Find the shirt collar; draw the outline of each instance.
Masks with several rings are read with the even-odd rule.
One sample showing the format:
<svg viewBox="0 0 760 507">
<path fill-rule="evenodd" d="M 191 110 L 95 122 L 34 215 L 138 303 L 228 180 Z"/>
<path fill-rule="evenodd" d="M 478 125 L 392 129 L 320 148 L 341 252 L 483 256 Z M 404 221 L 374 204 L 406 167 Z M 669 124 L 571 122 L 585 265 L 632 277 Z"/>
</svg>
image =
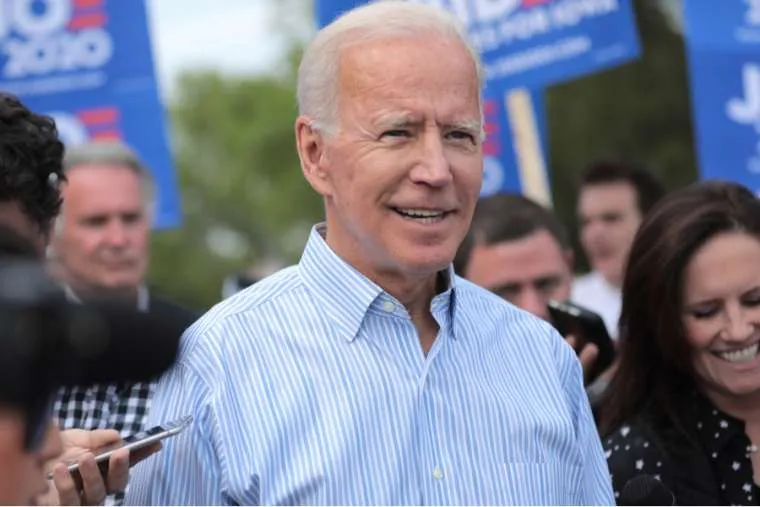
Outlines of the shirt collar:
<svg viewBox="0 0 760 507">
<path fill-rule="evenodd" d="M 323 222 L 313 227 L 299 263 L 299 273 L 307 288 L 318 298 L 324 309 L 342 329 L 348 341 L 353 341 L 356 337 L 367 313 L 373 307 L 381 307 L 383 300 L 391 300 L 400 305 L 396 299 L 337 255 L 326 242 L 324 238 L 326 226 Z M 449 322 L 453 322 L 454 289 L 457 281 L 451 265 L 447 271 L 440 273 L 445 277 L 447 290 L 435 296 L 431 305 L 434 314 L 445 307 L 450 318 Z"/>
</svg>

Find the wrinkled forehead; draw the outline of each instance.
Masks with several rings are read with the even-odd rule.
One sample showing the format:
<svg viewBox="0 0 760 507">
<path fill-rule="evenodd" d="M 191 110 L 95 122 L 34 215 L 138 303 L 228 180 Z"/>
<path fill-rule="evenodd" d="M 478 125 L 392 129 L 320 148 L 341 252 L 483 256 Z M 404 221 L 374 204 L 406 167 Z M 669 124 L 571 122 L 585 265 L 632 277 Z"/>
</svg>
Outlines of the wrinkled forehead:
<svg viewBox="0 0 760 507">
<path fill-rule="evenodd" d="M 343 104 L 361 101 L 367 104 L 417 98 L 427 98 L 432 101 L 440 100 L 442 104 L 448 103 L 452 109 L 472 109 L 476 115 L 480 107 L 480 92 L 476 64 L 463 44 L 454 38 L 437 35 L 427 36 L 398 36 L 353 43 L 342 48 L 339 60 L 338 77 L 338 96 Z"/>
</svg>

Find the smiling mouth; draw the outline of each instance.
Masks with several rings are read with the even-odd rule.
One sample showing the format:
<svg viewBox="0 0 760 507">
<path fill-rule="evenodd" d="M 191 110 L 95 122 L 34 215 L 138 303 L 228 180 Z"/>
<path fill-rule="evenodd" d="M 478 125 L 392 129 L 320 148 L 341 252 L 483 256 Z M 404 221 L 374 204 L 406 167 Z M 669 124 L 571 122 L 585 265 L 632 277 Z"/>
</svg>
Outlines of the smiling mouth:
<svg viewBox="0 0 760 507">
<path fill-rule="evenodd" d="M 719 351 L 713 352 L 714 355 L 728 362 L 735 363 L 739 363 L 749 361 L 753 359 L 757 356 L 760 345 L 758 342 L 742 349 L 731 351 Z"/>
<path fill-rule="evenodd" d="M 439 222 L 451 213 L 451 211 L 407 208 L 400 208 L 394 207 L 390 208 L 405 219 L 424 224 L 429 224 Z"/>
</svg>

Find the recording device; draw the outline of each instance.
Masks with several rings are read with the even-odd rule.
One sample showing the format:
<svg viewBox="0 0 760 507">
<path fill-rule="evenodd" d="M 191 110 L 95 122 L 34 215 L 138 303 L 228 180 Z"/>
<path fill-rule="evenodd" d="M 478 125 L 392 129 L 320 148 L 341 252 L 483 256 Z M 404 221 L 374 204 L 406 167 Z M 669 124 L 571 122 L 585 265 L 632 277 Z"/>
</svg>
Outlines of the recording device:
<svg viewBox="0 0 760 507">
<path fill-rule="evenodd" d="M 102 476 L 106 477 L 108 473 L 109 460 L 114 453 L 120 449 L 126 449 L 130 451 L 130 468 L 138 461 L 135 452 L 157 442 L 178 434 L 188 427 L 192 421 L 192 416 L 186 416 L 186 417 L 169 422 L 129 436 L 123 439 L 120 443 L 100 448 L 93 451 L 95 461 L 98 465 Z M 68 466 L 68 471 L 72 474 L 74 482 L 80 485 L 82 481 L 78 463 L 74 463 Z M 48 479 L 53 479 L 52 472 L 48 474 Z"/>
<path fill-rule="evenodd" d="M 650 475 L 640 475 L 628 481 L 621 492 L 618 502 L 619 506 L 675 506 L 676 502 L 675 495 L 665 487 L 661 481 Z"/>
<path fill-rule="evenodd" d="M 184 325 L 149 312 L 140 312 L 132 305 L 115 303 L 79 304 L 68 300 L 62 287 L 47 273 L 34 248 L 10 230 L 0 227 L 0 403 L 19 409 L 27 415 L 30 434 L 27 445 L 38 442 L 52 410 L 52 397 L 59 387 L 103 383 L 151 381 L 168 369 L 176 358 Z"/>
<path fill-rule="evenodd" d="M 598 349 L 598 356 L 592 368 L 587 377 L 587 382 L 591 382 L 609 367 L 615 359 L 615 346 L 607 330 L 603 320 L 599 315 L 583 307 L 568 301 L 563 302 L 549 301 L 548 308 L 553 324 L 562 336 L 572 335 L 576 340 L 576 352 L 580 351 L 586 343 L 594 343 Z"/>
</svg>

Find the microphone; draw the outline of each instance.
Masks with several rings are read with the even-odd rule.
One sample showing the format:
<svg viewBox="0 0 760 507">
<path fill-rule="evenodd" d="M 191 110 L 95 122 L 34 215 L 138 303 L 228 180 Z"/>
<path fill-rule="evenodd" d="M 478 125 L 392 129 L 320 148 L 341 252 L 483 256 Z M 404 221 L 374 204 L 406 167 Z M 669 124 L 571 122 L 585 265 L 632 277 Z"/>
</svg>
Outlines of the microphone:
<svg viewBox="0 0 760 507">
<path fill-rule="evenodd" d="M 618 502 L 619 506 L 675 506 L 676 502 L 675 495 L 658 479 L 650 475 L 640 475 L 628 481 L 621 492 Z"/>
<path fill-rule="evenodd" d="M 104 383 L 128 383 L 154 380 L 172 366 L 178 354 L 180 339 L 186 325 L 169 317 L 111 302 L 82 304 L 69 301 L 60 285 L 46 272 L 43 265 L 35 260 L 7 257 L 0 254 L 0 401 L 19 407 L 25 407 L 49 396 L 60 387 Z"/>
<path fill-rule="evenodd" d="M 84 304 L 70 303 L 68 307 L 67 330 L 70 362 L 61 369 L 60 383 L 65 386 L 88 385 L 98 383 L 140 382 L 153 380 L 170 368 L 178 354 L 180 339 L 186 327 L 186 322 L 177 320 L 173 315 L 157 314 L 115 304 Z"/>
</svg>

